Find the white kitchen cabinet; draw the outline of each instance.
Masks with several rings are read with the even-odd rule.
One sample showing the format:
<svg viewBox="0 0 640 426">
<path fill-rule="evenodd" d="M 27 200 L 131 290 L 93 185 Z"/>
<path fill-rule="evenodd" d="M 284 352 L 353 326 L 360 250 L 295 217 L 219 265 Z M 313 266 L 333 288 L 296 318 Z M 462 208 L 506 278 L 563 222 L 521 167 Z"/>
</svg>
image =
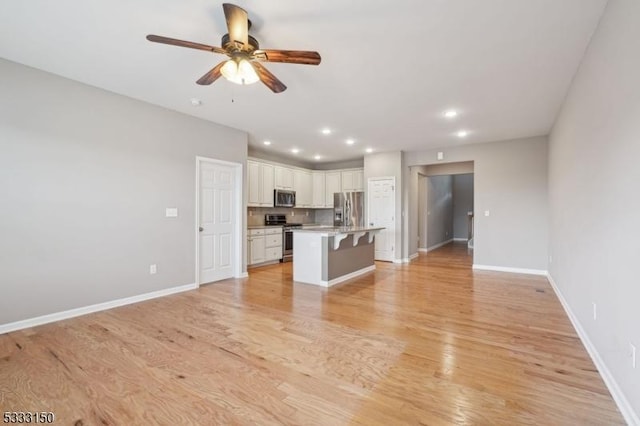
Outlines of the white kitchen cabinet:
<svg viewBox="0 0 640 426">
<path fill-rule="evenodd" d="M 282 259 L 282 227 L 275 227 L 263 229 L 248 229 L 248 250 L 247 263 L 249 266 L 271 261 Z"/>
<path fill-rule="evenodd" d="M 264 232 L 266 231 L 263 229 L 257 229 L 253 230 L 248 230 L 248 245 L 247 243 L 248 250 L 248 265 L 252 265 L 264 262 L 266 261 L 266 248 L 265 244 L 266 242 Z"/>
<path fill-rule="evenodd" d="M 325 206 L 329 208 L 333 208 L 334 198 L 334 193 L 338 192 L 342 192 L 342 173 L 339 171 L 327 171 L 325 174 Z"/>
<path fill-rule="evenodd" d="M 248 206 L 273 207 L 274 173 L 274 165 L 263 163 L 251 160 L 247 160 L 248 192 Z"/>
<path fill-rule="evenodd" d="M 265 261 L 269 261 L 278 260 L 282 259 L 282 251 L 283 233 L 281 227 L 277 227 L 273 228 L 269 228 L 265 230 Z"/>
<path fill-rule="evenodd" d="M 294 169 L 289 168 L 280 166 L 275 166 L 274 169 L 275 176 L 274 181 L 274 187 L 277 189 L 294 190 Z"/>
<path fill-rule="evenodd" d="M 345 170 L 341 172 L 342 185 L 341 187 L 343 192 L 364 191 L 363 172 L 362 168 L 357 170 Z"/>
<path fill-rule="evenodd" d="M 322 208 L 327 207 L 326 203 L 325 184 L 325 177 L 326 173 L 323 171 L 312 171 L 312 201 L 311 206 L 314 208 Z"/>
<path fill-rule="evenodd" d="M 299 169 L 294 169 L 293 174 L 293 184 L 296 195 L 296 207 L 303 208 L 307 208 L 311 207 L 312 201 L 312 175 L 310 171 Z"/>
</svg>

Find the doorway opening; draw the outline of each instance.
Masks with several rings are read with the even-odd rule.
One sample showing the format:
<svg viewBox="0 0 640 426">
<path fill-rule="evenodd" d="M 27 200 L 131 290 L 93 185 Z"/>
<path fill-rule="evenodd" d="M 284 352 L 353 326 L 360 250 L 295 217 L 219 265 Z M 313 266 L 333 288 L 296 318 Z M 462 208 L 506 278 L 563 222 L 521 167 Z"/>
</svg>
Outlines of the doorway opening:
<svg viewBox="0 0 640 426">
<path fill-rule="evenodd" d="M 464 243 L 468 249 L 472 251 L 474 246 L 474 185 L 473 162 L 467 163 L 455 163 L 432 166 L 422 166 L 418 172 L 418 199 L 416 216 L 418 220 L 417 227 L 418 251 L 425 252 L 434 250 L 453 242 Z"/>
</svg>

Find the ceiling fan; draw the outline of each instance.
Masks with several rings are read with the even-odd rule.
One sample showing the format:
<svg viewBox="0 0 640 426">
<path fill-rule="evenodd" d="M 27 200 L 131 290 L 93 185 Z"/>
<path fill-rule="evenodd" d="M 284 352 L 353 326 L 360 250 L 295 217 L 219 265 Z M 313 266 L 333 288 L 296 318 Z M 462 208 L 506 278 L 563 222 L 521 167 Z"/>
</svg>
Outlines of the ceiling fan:
<svg viewBox="0 0 640 426">
<path fill-rule="evenodd" d="M 197 80 L 197 84 L 204 85 L 210 85 L 222 75 L 228 80 L 237 84 L 250 84 L 261 81 L 275 93 L 282 93 L 287 87 L 276 77 L 263 66 L 261 62 L 276 62 L 300 64 L 317 65 L 322 61 L 318 52 L 312 51 L 304 51 L 282 50 L 260 49 L 258 41 L 248 34 L 251 23 L 245 10 L 233 4 L 224 3 L 223 7 L 228 31 L 222 38 L 221 44 L 222 48 L 155 35 L 147 35 L 147 40 L 154 42 L 208 51 L 215 53 L 227 55 L 230 59 L 221 62 Z"/>
</svg>

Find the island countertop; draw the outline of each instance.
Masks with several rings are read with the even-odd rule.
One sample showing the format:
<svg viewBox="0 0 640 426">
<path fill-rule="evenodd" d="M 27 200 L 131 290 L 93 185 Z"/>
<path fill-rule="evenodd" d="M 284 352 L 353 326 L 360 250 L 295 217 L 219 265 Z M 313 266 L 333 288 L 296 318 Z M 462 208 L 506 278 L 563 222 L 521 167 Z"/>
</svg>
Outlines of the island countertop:
<svg viewBox="0 0 640 426">
<path fill-rule="evenodd" d="M 379 231 L 386 228 L 382 227 L 360 227 L 354 226 L 346 227 L 324 226 L 318 226 L 314 227 L 308 227 L 300 229 L 292 229 L 296 233 L 314 233 L 329 237 L 330 236 L 335 236 L 343 234 L 345 235 L 363 233 L 377 231 Z"/>
</svg>

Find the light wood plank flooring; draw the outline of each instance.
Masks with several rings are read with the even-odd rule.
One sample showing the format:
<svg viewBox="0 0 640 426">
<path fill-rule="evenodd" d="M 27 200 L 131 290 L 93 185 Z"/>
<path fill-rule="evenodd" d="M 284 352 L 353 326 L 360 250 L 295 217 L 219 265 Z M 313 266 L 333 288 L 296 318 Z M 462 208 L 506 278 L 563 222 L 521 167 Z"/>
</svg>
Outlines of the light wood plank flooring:
<svg viewBox="0 0 640 426">
<path fill-rule="evenodd" d="M 0 411 L 54 411 L 58 424 L 79 425 L 204 424 L 306 425 L 495 424 L 525 424 L 608 425 L 625 423 L 545 277 L 474 271 L 465 244 L 451 244 L 404 265 L 378 263 L 376 271 L 330 289 L 292 283 L 291 263 L 250 270 L 250 278 L 211 284 L 189 292 L 0 336 Z"/>
</svg>

